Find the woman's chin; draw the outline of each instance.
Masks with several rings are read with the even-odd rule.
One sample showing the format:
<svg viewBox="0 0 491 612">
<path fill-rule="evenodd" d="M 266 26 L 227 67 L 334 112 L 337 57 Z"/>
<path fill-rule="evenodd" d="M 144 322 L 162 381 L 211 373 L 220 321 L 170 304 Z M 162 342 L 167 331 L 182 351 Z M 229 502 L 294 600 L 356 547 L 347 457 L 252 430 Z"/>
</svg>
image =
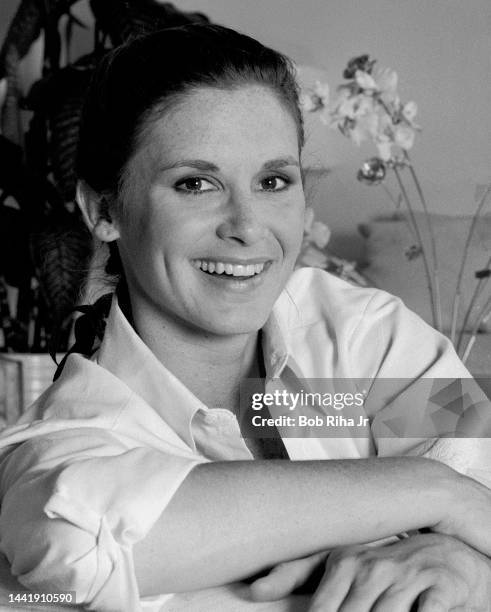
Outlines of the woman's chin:
<svg viewBox="0 0 491 612">
<path fill-rule="evenodd" d="M 213 317 L 208 318 L 199 325 L 206 333 L 221 336 L 229 336 L 241 334 L 248 334 L 255 333 L 263 327 L 269 315 L 269 311 L 266 313 L 257 314 L 251 313 L 237 313 L 233 316 Z"/>
</svg>

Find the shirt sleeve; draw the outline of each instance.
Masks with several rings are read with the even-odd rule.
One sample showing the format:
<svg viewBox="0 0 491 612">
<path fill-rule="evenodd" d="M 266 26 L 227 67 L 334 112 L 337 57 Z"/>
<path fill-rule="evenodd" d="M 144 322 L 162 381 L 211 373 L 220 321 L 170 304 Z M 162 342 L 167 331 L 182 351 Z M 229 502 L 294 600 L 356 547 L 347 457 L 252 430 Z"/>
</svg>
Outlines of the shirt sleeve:
<svg viewBox="0 0 491 612">
<path fill-rule="evenodd" d="M 400 299 L 382 291 L 378 291 L 373 294 L 353 334 L 351 346 L 352 363 L 363 378 L 373 381 L 365 404 L 370 421 L 378 456 L 419 455 L 439 460 L 491 487 L 491 403 L 457 355 L 451 342 L 406 307 Z"/>
<path fill-rule="evenodd" d="M 36 591 L 75 591 L 77 603 L 82 603 L 90 610 L 128 612 L 137 612 L 141 610 L 133 563 L 132 546 L 147 534 L 192 468 L 205 460 L 171 447 L 168 452 L 142 447 L 130 448 L 108 430 L 86 428 L 52 433 L 27 441 L 11 453 L 1 467 L 3 497 L 0 518 L 0 547 L 10 562 L 12 572 L 24 586 Z"/>
</svg>

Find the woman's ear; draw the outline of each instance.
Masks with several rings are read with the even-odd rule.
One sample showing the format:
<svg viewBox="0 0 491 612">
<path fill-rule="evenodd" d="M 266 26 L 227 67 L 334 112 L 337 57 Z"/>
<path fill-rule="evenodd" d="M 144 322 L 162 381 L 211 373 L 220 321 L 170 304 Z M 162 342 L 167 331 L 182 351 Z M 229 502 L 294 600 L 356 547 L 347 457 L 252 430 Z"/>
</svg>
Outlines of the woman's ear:
<svg viewBox="0 0 491 612">
<path fill-rule="evenodd" d="M 90 231 L 100 240 L 104 242 L 111 242 L 120 238 L 120 234 L 118 228 L 109 213 L 107 199 L 96 192 L 84 181 L 79 181 L 76 190 L 76 201 L 82 213 L 85 222 Z"/>
</svg>

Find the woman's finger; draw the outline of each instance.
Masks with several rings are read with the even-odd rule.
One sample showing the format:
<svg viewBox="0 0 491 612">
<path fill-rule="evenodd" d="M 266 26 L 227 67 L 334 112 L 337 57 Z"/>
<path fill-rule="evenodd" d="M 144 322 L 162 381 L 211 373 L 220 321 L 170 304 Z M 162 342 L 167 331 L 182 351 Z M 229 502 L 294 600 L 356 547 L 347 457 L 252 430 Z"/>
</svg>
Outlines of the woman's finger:
<svg viewBox="0 0 491 612">
<path fill-rule="evenodd" d="M 250 594 L 252 600 L 259 601 L 270 601 L 280 599 L 289 595 L 296 589 L 306 583 L 314 571 L 325 558 L 327 553 L 323 552 L 311 556 L 296 560 L 282 563 L 274 567 L 267 576 L 262 577 L 258 579 L 250 585 Z"/>
<path fill-rule="evenodd" d="M 418 601 L 417 612 L 439 612 L 442 610 L 458 610 L 461 606 L 469 612 L 476 612 L 480 609 L 484 612 L 487 607 L 481 607 L 482 600 L 479 594 L 479 590 L 474 587 L 470 587 L 469 582 L 456 572 L 438 572 L 434 574 L 434 580 L 421 595 Z"/>
<path fill-rule="evenodd" d="M 435 586 L 428 589 L 424 592 L 421 595 L 418 602 L 417 612 L 447 612 L 450 610 L 454 610 L 458 603 L 465 603 L 463 602 L 456 602 L 449 594 L 449 588 L 443 588 L 440 586 Z"/>
<path fill-rule="evenodd" d="M 331 607 L 325 608 L 325 604 L 319 606 L 319 610 L 332 609 L 341 612 L 370 612 L 375 605 L 389 588 L 396 584 L 401 577 L 398 567 L 389 560 L 372 559 L 368 560 L 359 557 L 357 565 L 352 575 L 351 584 L 341 603 L 336 600 L 332 600 L 331 595 L 335 581 L 339 580 L 339 575 L 330 577 L 331 585 L 327 580 L 324 586 L 323 598 Z M 394 607 L 390 611 L 407 612 L 401 607 Z M 334 609 L 334 605 L 339 606 Z"/>
<path fill-rule="evenodd" d="M 338 612 L 338 611 L 350 589 L 355 577 L 358 566 L 357 560 L 355 556 L 342 556 L 332 553 L 327 562 L 326 571 L 311 601 L 308 612 Z"/>
<path fill-rule="evenodd" d="M 429 584 L 428 575 L 425 575 L 402 586 L 401 584 L 395 584 L 385 591 L 378 599 L 370 610 L 373 612 L 393 612 L 397 610 L 399 612 L 410 612 L 416 609 L 412 606 L 418 601 L 418 597 L 428 589 Z"/>
<path fill-rule="evenodd" d="M 433 584 L 431 573 L 422 573 L 410 568 L 406 562 L 401 563 L 388 556 L 392 549 L 386 549 L 381 551 L 373 550 L 354 549 L 333 554 L 328 560 L 326 573 L 312 600 L 309 612 L 370 612 L 374 609 L 378 612 L 408 612 L 420 593 L 424 592 Z"/>
</svg>

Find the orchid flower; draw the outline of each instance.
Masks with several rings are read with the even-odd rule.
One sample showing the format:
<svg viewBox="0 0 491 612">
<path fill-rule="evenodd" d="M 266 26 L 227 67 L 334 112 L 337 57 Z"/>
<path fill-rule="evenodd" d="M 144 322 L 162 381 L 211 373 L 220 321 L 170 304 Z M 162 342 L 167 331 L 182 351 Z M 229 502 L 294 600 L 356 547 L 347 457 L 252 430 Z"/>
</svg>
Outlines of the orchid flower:
<svg viewBox="0 0 491 612">
<path fill-rule="evenodd" d="M 402 200 L 406 203 L 413 228 L 420 246 L 431 299 L 435 326 L 441 330 L 441 313 L 437 258 L 434 235 L 425 199 L 419 181 L 410 161 L 408 152 L 414 145 L 416 134 L 420 129 L 415 120 L 418 111 L 416 103 L 411 101 L 402 104 L 398 91 L 398 75 L 393 69 L 376 67 L 376 61 L 371 59 L 369 55 L 361 55 L 350 60 L 343 74 L 345 81 L 337 89 L 338 95 L 331 108 L 327 108 L 328 97 L 322 98 L 320 92 L 329 91 L 328 86 L 317 83 L 314 89 L 307 95 L 308 101 L 304 107 L 311 112 L 322 111 L 324 121 L 327 114 L 330 118 L 330 125 L 338 128 L 341 133 L 358 145 L 366 141 L 371 142 L 375 145 L 378 155 L 364 162 L 357 175 L 358 180 L 371 185 L 379 184 L 386 180 L 387 170 L 392 169 L 396 178 Z M 420 229 L 417 224 L 413 206 L 403 181 L 401 170 L 408 169 L 423 207 L 430 237 L 431 255 L 431 263 L 422 240 Z M 417 256 L 419 252 L 415 250 L 413 255 Z"/>
<path fill-rule="evenodd" d="M 423 190 L 409 155 L 420 127 L 416 122 L 418 107 L 414 101 L 402 102 L 398 93 L 398 75 L 393 69 L 376 67 L 376 61 L 366 54 L 351 59 L 343 72 L 344 81 L 337 89 L 337 97 L 329 109 L 329 89 L 327 84 L 316 83 L 314 88 L 303 97 L 304 110 L 311 112 L 320 111 L 322 121 L 337 129 L 357 145 L 366 141 L 374 143 L 378 156 L 365 160 L 357 174 L 358 180 L 369 185 L 378 185 L 387 180 L 388 171 L 391 170 L 400 194 L 396 199 L 384 185 L 386 191 L 396 205 L 404 201 L 417 244 L 413 244 L 404 251 L 409 261 L 422 256 L 432 308 L 434 326 L 442 331 L 438 262 L 433 225 Z M 485 271 L 485 280 L 480 271 L 475 274 L 480 282 L 470 300 L 458 340 L 456 336 L 456 328 L 461 296 L 461 284 L 470 242 L 482 209 L 491 193 L 491 183 L 480 201 L 469 230 L 463 253 L 452 310 L 451 339 L 459 351 L 463 342 L 465 326 L 470 320 L 474 305 L 484 283 L 491 279 L 488 266 Z M 313 220 L 312 215 L 306 228 L 305 241 L 307 247 L 303 257 L 313 265 L 315 261 L 322 262 L 315 250 L 328 243 L 329 230 Z M 411 191 L 406 188 L 406 180 L 411 180 L 422 207 L 429 238 L 429 250 L 423 239 L 411 197 Z M 479 325 L 483 319 L 491 315 L 491 297 L 474 322 L 470 338 L 461 355 L 464 362 L 472 348 Z M 344 261 L 336 262 L 332 255 L 328 263 L 336 265 L 338 276 L 349 276 L 355 274 L 344 265 Z"/>
</svg>

